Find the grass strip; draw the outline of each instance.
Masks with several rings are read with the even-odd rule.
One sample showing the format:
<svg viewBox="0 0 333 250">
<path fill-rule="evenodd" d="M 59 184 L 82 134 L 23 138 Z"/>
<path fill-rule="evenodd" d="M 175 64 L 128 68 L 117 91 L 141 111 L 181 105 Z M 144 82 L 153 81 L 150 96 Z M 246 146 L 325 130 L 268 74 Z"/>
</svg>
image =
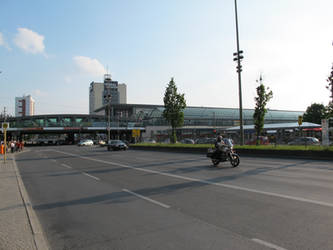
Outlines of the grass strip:
<svg viewBox="0 0 333 250">
<path fill-rule="evenodd" d="M 259 150 L 268 150 L 285 151 L 283 150 L 292 151 L 328 151 L 333 152 L 333 146 L 316 146 L 310 145 L 312 146 L 294 145 L 257 145 L 259 146 L 253 145 L 245 145 L 243 146 L 235 145 L 234 148 L 237 149 Z M 131 147 L 157 147 L 184 148 L 210 148 L 215 146 L 212 144 L 184 144 L 178 143 L 174 144 L 160 143 L 139 143 L 131 145 Z"/>
</svg>

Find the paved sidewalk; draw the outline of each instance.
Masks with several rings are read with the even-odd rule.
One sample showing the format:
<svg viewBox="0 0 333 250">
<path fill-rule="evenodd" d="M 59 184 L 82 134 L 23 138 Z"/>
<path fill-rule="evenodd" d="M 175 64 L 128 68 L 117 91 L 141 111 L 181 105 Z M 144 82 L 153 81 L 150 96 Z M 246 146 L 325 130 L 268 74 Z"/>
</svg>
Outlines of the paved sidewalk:
<svg viewBox="0 0 333 250">
<path fill-rule="evenodd" d="M 29 199 L 17 168 L 15 160 L 15 155 L 8 153 L 6 162 L 4 164 L 3 155 L 0 155 L 0 249 L 8 250 L 25 249 L 41 250 L 48 249 L 48 247 L 43 235 L 39 222 L 32 208 L 31 207 Z"/>
</svg>

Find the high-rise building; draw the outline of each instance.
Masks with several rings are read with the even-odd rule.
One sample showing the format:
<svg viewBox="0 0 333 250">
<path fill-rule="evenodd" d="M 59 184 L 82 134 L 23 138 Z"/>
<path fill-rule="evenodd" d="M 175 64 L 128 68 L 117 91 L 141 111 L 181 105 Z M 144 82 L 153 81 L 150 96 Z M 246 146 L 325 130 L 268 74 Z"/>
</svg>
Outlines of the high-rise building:
<svg viewBox="0 0 333 250">
<path fill-rule="evenodd" d="M 31 95 L 26 95 L 28 96 L 19 97 L 15 97 L 15 115 L 16 117 L 23 116 L 31 116 L 35 114 L 35 102 Z"/>
<path fill-rule="evenodd" d="M 127 85 L 123 83 L 122 84 L 118 84 L 119 98 L 120 105 L 121 104 L 126 104 L 127 102 Z"/>
<path fill-rule="evenodd" d="M 116 81 L 112 81 L 111 76 L 110 74 L 105 74 L 104 77 L 104 81 L 103 100 L 103 105 L 105 105 L 109 103 L 114 104 L 120 104 L 119 99 L 118 82 Z"/>
<path fill-rule="evenodd" d="M 102 107 L 103 103 L 103 97 L 104 83 L 93 82 L 90 84 L 89 95 L 89 114 L 93 114 L 96 109 Z"/>
<path fill-rule="evenodd" d="M 121 103 L 126 104 L 127 100 L 126 93 L 126 84 L 118 84 L 118 82 L 111 79 L 111 75 L 109 74 L 105 74 L 104 77 L 104 82 L 102 83 L 96 82 L 92 82 L 90 85 L 89 96 L 89 114 L 94 114 L 96 109 L 97 109 L 108 103 L 110 101 L 111 104 L 119 104 Z"/>
</svg>

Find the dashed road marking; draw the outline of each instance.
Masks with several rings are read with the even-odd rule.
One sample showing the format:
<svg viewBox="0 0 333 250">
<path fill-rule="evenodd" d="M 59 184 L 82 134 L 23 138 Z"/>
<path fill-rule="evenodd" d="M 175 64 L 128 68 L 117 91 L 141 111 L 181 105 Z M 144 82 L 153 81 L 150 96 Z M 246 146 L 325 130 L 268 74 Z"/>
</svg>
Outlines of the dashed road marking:
<svg viewBox="0 0 333 250">
<path fill-rule="evenodd" d="M 99 178 L 84 172 L 82 172 L 83 174 L 98 181 L 101 180 Z"/>
<path fill-rule="evenodd" d="M 166 208 L 170 208 L 171 206 L 165 204 L 152 199 L 147 197 L 131 191 L 127 189 L 122 189 L 122 191 L 129 193 L 137 197 L 145 200 L 160 206 Z"/>
<path fill-rule="evenodd" d="M 255 238 L 251 240 L 259 244 L 263 245 L 272 249 L 279 250 L 285 250 L 287 249 L 283 248 L 271 243 L 258 239 L 255 239 Z"/>
<path fill-rule="evenodd" d="M 121 167 L 139 171 L 151 173 L 185 180 L 211 185 L 243 191 L 245 191 L 260 194 L 275 197 L 281 198 L 313 204 L 330 207 L 333 207 L 333 203 L 326 202 L 314 200 L 309 199 L 300 197 L 293 196 L 270 192 L 263 191 L 255 189 L 238 186 L 234 185 L 215 182 L 212 181 L 199 179 L 185 176 L 168 173 L 163 172 L 155 170 L 140 168 L 114 162 L 97 159 L 70 153 L 56 150 L 52 151 L 56 152 L 77 157 L 84 159 L 102 163 Z"/>
<path fill-rule="evenodd" d="M 60 165 L 69 169 L 72 169 L 72 167 L 66 164 L 62 164 Z"/>
</svg>

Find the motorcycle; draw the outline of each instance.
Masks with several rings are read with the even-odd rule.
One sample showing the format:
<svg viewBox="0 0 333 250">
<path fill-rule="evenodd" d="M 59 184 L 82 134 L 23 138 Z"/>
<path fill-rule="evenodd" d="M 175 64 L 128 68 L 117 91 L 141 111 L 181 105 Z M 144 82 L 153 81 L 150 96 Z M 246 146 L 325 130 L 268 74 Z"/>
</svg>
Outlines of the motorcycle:
<svg viewBox="0 0 333 250">
<path fill-rule="evenodd" d="M 230 161 L 232 167 L 236 167 L 239 165 L 240 161 L 240 159 L 238 155 L 233 149 L 233 146 L 231 145 L 225 145 L 224 148 L 224 150 L 209 148 L 207 153 L 207 157 L 210 158 L 211 158 L 213 165 L 216 166 L 221 162 Z"/>
</svg>

